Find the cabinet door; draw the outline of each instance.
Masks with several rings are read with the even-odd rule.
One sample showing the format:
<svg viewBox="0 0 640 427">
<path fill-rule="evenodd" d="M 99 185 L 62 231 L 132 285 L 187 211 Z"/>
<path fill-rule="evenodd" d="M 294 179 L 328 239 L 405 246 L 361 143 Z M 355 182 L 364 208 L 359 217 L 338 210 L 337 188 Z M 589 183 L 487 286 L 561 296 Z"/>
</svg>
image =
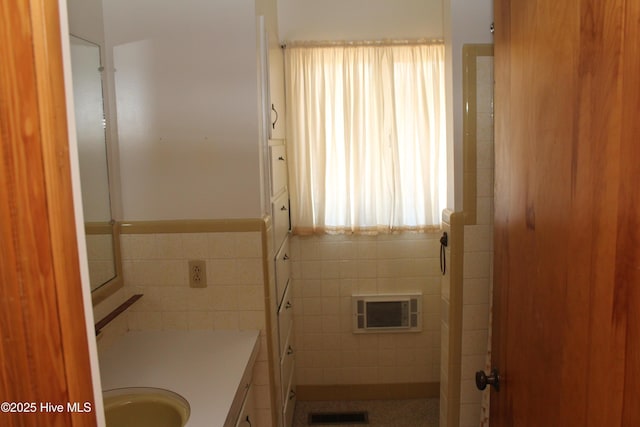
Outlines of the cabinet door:
<svg viewBox="0 0 640 427">
<path fill-rule="evenodd" d="M 269 50 L 269 75 L 270 81 L 271 107 L 271 120 L 270 124 L 271 130 L 271 139 L 285 139 L 286 130 L 285 121 L 285 100 L 284 77 L 284 59 L 282 49 L 278 47 Z"/>
</svg>

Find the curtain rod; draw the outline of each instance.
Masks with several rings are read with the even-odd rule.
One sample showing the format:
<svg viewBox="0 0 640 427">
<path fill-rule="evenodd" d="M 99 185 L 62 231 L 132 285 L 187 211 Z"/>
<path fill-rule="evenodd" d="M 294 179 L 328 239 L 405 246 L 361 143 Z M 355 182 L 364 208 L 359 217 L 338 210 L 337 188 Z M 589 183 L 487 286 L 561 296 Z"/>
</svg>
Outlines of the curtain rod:
<svg viewBox="0 0 640 427">
<path fill-rule="evenodd" d="M 298 47 L 338 47 L 342 46 L 346 47 L 357 46 L 393 46 L 416 45 L 428 45 L 443 44 L 444 40 L 440 38 L 431 38 L 427 39 L 417 39 L 407 40 L 403 39 L 369 40 L 357 40 L 349 41 L 345 40 L 335 41 L 331 41 L 327 40 L 323 41 L 286 41 L 281 44 L 281 48 L 285 49 L 285 48 L 289 47 L 293 48 Z"/>
</svg>

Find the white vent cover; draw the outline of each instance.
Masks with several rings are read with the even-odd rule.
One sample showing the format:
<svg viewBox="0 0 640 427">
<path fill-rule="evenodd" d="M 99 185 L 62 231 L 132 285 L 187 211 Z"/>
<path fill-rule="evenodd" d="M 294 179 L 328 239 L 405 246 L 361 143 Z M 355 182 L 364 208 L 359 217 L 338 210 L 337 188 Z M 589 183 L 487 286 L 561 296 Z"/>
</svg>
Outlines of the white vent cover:
<svg viewBox="0 0 640 427">
<path fill-rule="evenodd" d="M 386 294 L 382 295 L 352 295 L 353 333 L 379 332 L 417 332 L 422 330 L 422 294 Z"/>
</svg>

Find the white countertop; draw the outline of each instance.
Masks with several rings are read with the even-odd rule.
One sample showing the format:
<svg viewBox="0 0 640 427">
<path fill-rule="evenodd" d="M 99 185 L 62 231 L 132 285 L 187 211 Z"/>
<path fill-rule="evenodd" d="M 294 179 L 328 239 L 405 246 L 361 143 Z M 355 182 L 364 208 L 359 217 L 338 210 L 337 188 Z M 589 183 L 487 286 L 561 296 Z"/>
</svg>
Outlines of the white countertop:
<svg viewBox="0 0 640 427">
<path fill-rule="evenodd" d="M 126 387 L 154 387 L 168 389 L 183 396 L 190 404 L 191 414 L 186 426 L 191 427 L 223 427 L 237 390 L 245 385 L 240 383 L 247 367 L 255 361 L 259 346 L 258 331 L 133 331 L 128 333 L 99 355 L 102 386 L 103 390 Z"/>
</svg>

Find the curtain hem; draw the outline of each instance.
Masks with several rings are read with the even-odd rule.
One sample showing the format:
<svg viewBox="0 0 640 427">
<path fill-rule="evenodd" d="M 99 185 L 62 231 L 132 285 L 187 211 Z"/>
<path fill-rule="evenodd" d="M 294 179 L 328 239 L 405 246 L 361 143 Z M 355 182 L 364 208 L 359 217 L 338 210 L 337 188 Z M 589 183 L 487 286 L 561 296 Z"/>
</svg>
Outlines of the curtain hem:
<svg viewBox="0 0 640 427">
<path fill-rule="evenodd" d="M 441 230 L 441 224 L 435 225 L 411 226 L 404 226 L 392 227 L 386 226 L 364 227 L 333 227 L 329 226 L 321 227 L 293 227 L 292 234 L 301 236 L 310 235 L 367 235 L 413 233 L 431 233 Z"/>
</svg>

